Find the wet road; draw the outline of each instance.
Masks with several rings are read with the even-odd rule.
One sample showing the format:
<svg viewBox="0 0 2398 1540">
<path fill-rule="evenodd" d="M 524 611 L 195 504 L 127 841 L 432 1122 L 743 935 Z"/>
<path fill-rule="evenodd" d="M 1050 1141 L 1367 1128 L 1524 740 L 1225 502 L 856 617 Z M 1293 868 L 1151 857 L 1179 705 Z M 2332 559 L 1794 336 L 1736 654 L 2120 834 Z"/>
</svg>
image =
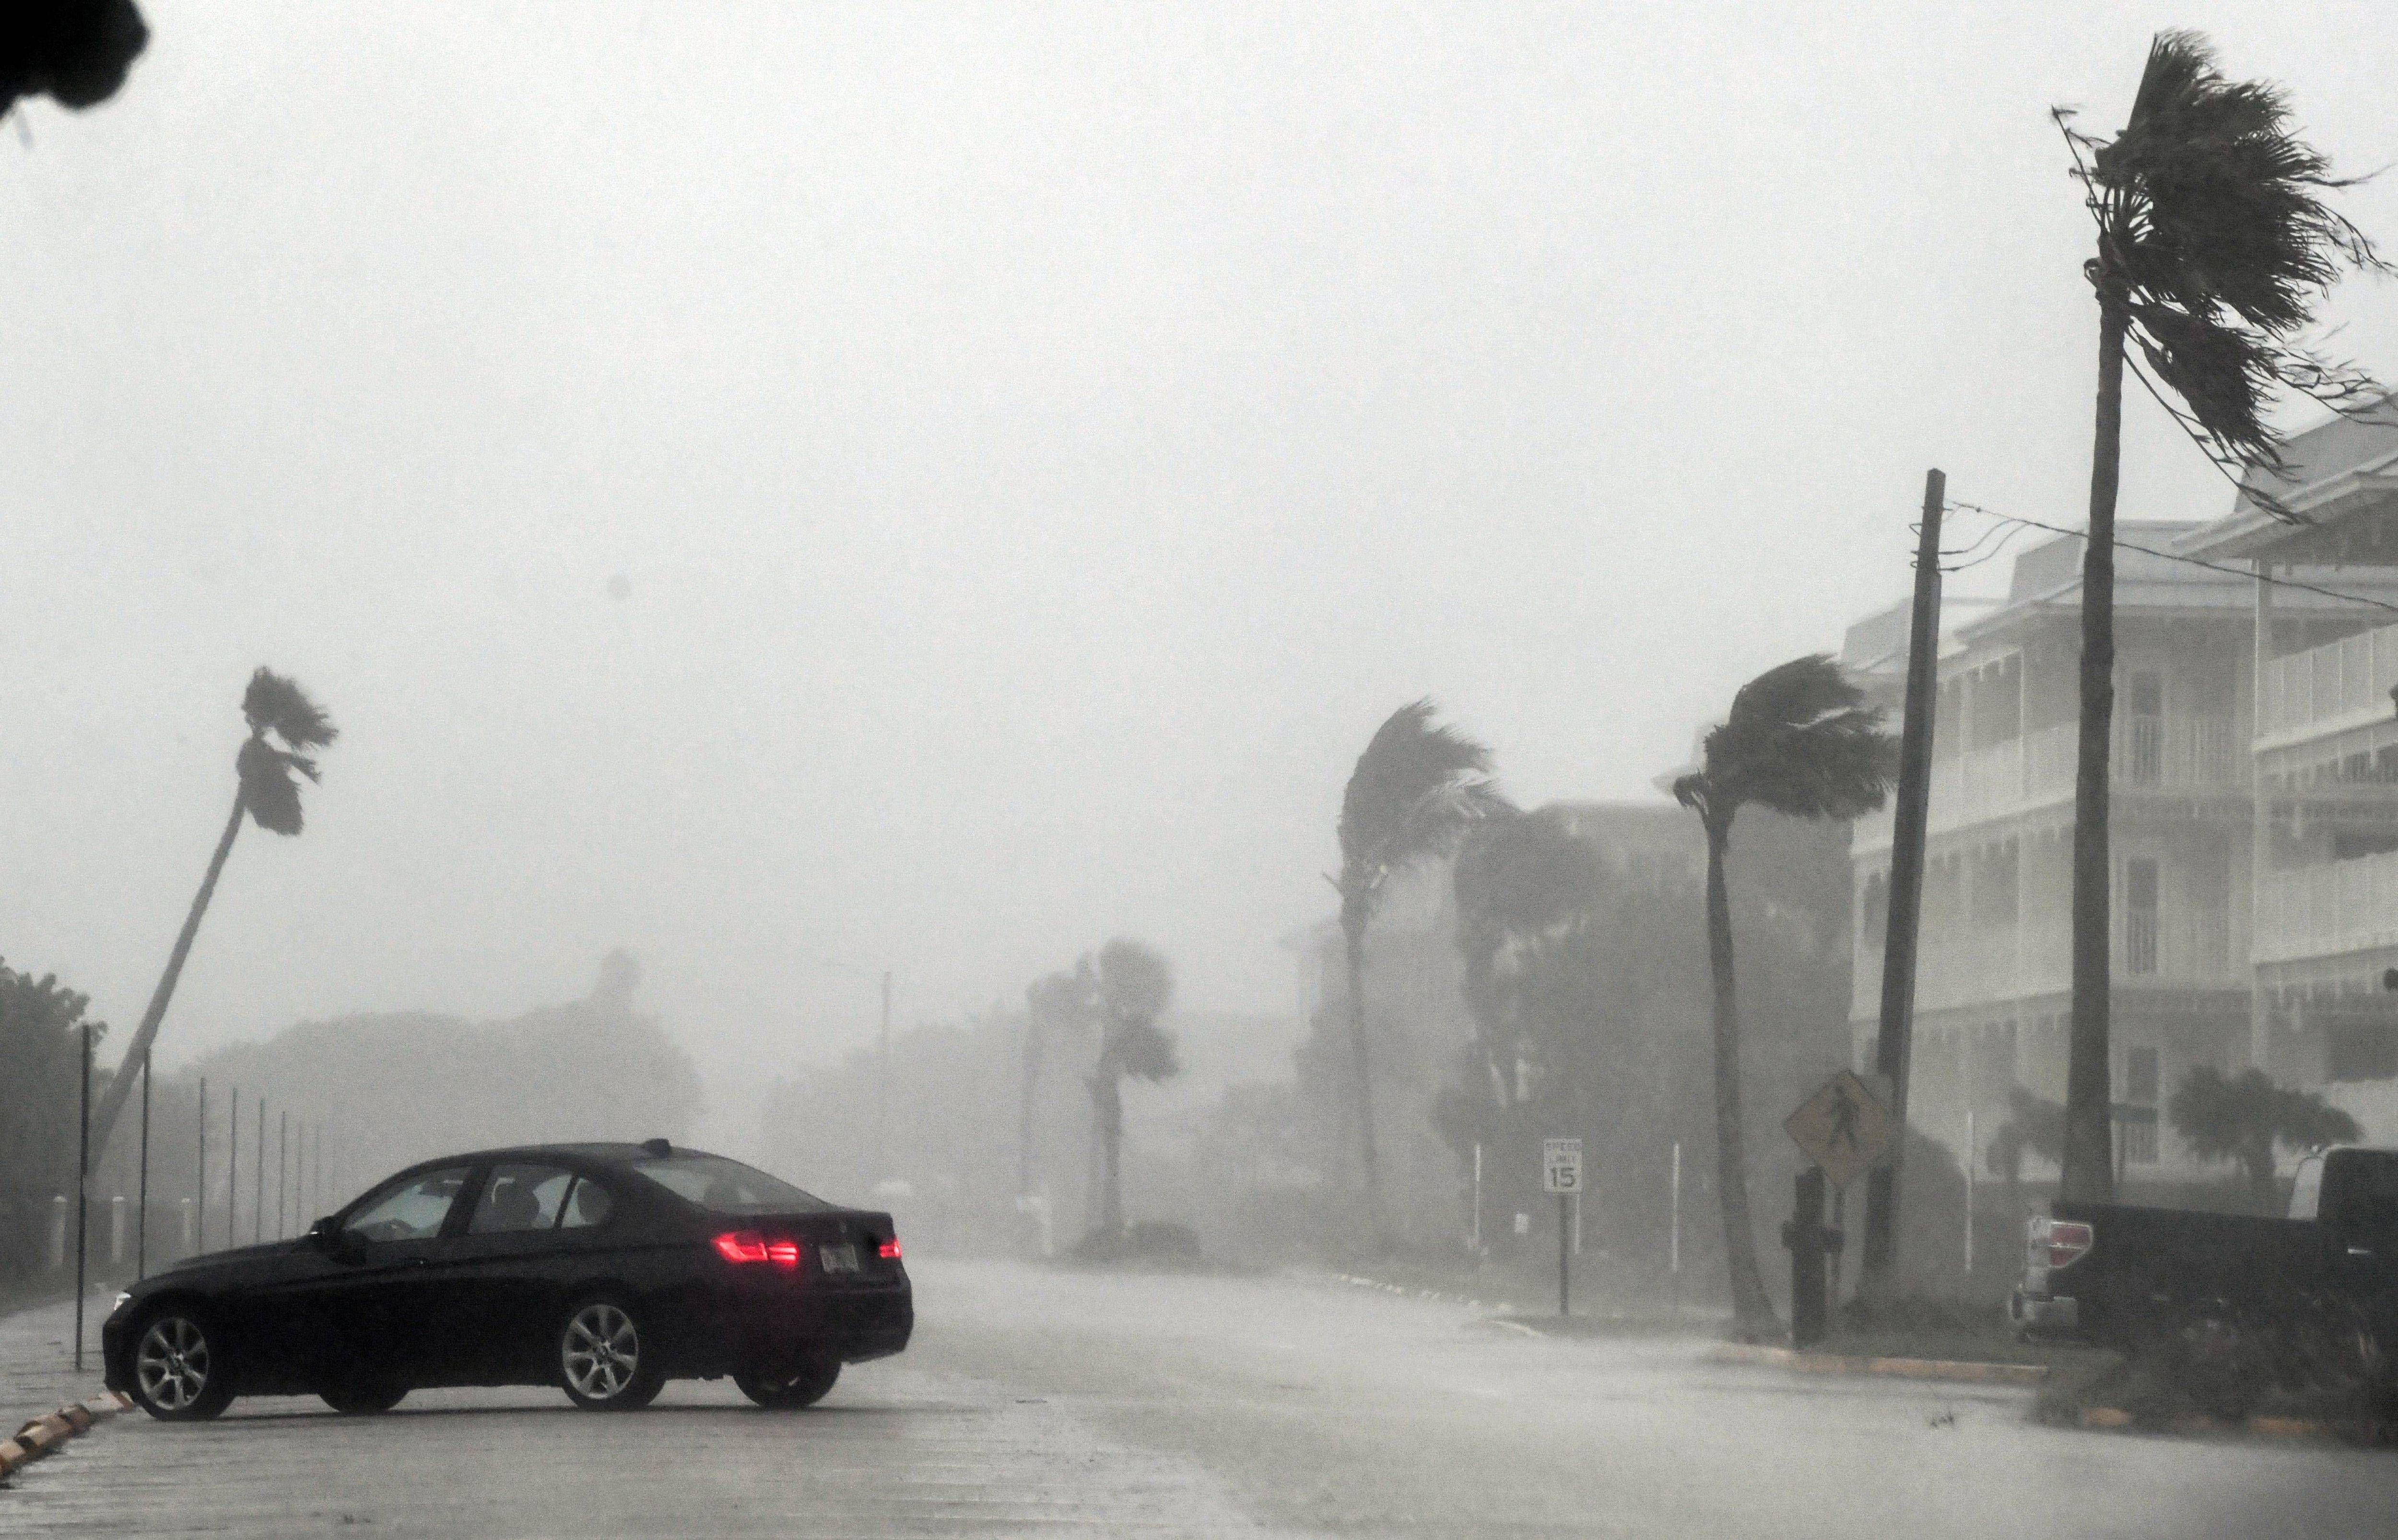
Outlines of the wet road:
<svg viewBox="0 0 2398 1540">
<path fill-rule="evenodd" d="M 31 1534 L 730 1535 L 1136 1534 L 1708 1535 L 2385 1535 L 2398 1531 L 2398 1455 L 2329 1448 L 2069 1433 L 2028 1425 L 2015 1389 L 1824 1379 L 1705 1362 L 1695 1341 L 1556 1342 L 1490 1324 L 1469 1309 L 1306 1280 L 1097 1276 L 929 1261 L 918 1265 L 920 1335 L 904 1358 L 852 1369 L 823 1407 L 798 1415 L 755 1412 L 727 1386 L 677 1384 L 649 1413 L 595 1417 L 546 1392 L 420 1393 L 383 1419 L 337 1419 L 309 1401 L 249 1401 L 203 1428 L 122 1418 L 0 1492 L 0 1533 Z"/>
</svg>

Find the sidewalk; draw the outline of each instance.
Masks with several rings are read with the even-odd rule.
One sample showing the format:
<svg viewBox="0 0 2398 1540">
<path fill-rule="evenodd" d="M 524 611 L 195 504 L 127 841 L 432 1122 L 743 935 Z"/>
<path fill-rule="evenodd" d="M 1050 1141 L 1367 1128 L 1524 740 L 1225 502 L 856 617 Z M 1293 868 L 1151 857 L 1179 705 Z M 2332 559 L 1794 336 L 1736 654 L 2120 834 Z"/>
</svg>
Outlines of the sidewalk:
<svg viewBox="0 0 2398 1540">
<path fill-rule="evenodd" d="M 96 1396 L 103 1380 L 99 1350 L 100 1325 L 112 1306 L 115 1289 L 94 1291 L 87 1300 L 84 1370 L 78 1374 L 73 1365 L 74 1304 L 70 1299 L 0 1317 L 0 1438 L 31 1417 L 57 1409 L 63 1402 Z"/>
</svg>

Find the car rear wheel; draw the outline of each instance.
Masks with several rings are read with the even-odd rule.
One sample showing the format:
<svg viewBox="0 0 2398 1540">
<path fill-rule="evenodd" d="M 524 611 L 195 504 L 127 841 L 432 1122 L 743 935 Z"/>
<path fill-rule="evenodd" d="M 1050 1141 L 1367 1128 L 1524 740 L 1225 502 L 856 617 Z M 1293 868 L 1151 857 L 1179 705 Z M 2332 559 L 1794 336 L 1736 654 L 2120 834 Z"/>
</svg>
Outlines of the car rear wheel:
<svg viewBox="0 0 2398 1540">
<path fill-rule="evenodd" d="M 663 1373 L 655 1348 L 628 1304 L 612 1296 L 596 1296 L 581 1302 L 568 1310 L 558 1337 L 559 1365 L 566 1393 L 577 1405 L 591 1410 L 633 1410 L 648 1405 L 663 1385 Z"/>
<path fill-rule="evenodd" d="M 842 1365 L 836 1359 L 814 1360 L 790 1372 L 738 1372 L 733 1377 L 743 1393 L 760 1407 L 771 1410 L 792 1410 L 807 1407 L 822 1399 L 836 1384 Z"/>
<path fill-rule="evenodd" d="M 214 1324 L 195 1309 L 170 1305 L 149 1317 L 136 1334 L 133 1356 L 132 1394 L 137 1402 L 155 1418 L 171 1421 L 199 1421 L 216 1418 L 232 1400 L 230 1362 Z"/>
</svg>

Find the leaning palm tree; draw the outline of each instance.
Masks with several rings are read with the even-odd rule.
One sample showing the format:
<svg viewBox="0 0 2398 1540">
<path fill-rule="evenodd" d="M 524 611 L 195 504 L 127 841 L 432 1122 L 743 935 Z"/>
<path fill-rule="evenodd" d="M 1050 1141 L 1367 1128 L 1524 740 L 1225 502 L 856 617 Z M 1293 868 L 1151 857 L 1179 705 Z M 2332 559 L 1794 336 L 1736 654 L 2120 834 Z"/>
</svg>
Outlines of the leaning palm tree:
<svg viewBox="0 0 2398 1540">
<path fill-rule="evenodd" d="M 313 751 L 330 745 L 339 734 L 328 716 L 294 682 L 262 667 L 253 673 L 244 695 L 242 709 L 249 730 L 236 755 L 236 792 L 232 810 L 154 994 L 121 1062 L 129 1069 L 148 1055 L 224 865 L 246 817 L 273 833 L 298 836 L 304 821 L 296 774 L 317 781 L 318 773 Z M 138 1077 L 121 1073 L 113 1078 L 94 1115 L 91 1133 L 94 1154 L 104 1151 L 111 1128 Z"/>
<path fill-rule="evenodd" d="M 1090 1082 L 1104 1167 L 1098 1232 L 1112 1237 L 1123 1230 L 1121 1182 L 1122 1111 L 1121 1082 L 1128 1074 L 1155 1084 L 1180 1073 L 1173 1036 L 1157 1023 L 1171 999 L 1173 988 L 1170 967 L 1165 959 L 1141 942 L 1119 938 L 1105 944 L 1098 957 L 1095 975 L 1102 1037 L 1098 1060 Z"/>
<path fill-rule="evenodd" d="M 2343 268 L 2383 269 L 2370 241 L 2321 196 L 2348 183 L 2332 176 L 2328 159 L 2293 134 L 2284 93 L 2270 84 L 2224 80 L 2204 40 L 2192 32 L 2157 34 L 2125 128 L 2110 142 L 2081 133 L 2058 111 L 2096 227 L 2096 252 L 2084 265 L 2100 307 L 2099 377 L 2083 580 L 2072 913 L 2071 1006 L 2063 1196 L 2089 1201 L 2109 1197 L 2109 738 L 2112 716 L 2114 529 L 2120 471 L 2122 392 L 2128 341 L 2149 366 L 2144 384 L 2227 473 L 2250 475 L 2249 499 L 2270 511 L 2287 513 L 2260 482 L 2284 471 L 2282 437 L 2265 419 L 2275 393 L 2287 387 L 2343 412 L 2366 404 L 2374 387 L 2361 371 L 2309 353 L 2296 340 Z"/>
<path fill-rule="evenodd" d="M 1435 705 L 1421 698 L 1397 709 L 1381 724 L 1358 760 L 1346 788 L 1337 830 L 1342 863 L 1339 874 L 1327 877 L 1340 896 L 1340 921 L 1345 944 L 1348 996 L 1363 1182 L 1368 1217 L 1378 1239 L 1384 1229 L 1375 1136 L 1364 981 L 1364 937 L 1393 877 L 1423 860 L 1450 851 L 1470 826 L 1510 806 L 1489 779 L 1490 755 L 1487 747 L 1451 727 L 1435 724 Z"/>
<path fill-rule="evenodd" d="M 1895 770 L 1895 743 L 1882 726 L 1882 714 L 1825 655 L 1797 658 L 1758 676 L 1737 692 L 1728 720 L 1704 736 L 1700 767 L 1674 782 L 1675 798 L 1702 818 L 1707 847 L 1705 909 L 1711 961 L 1719 1197 L 1732 1303 L 1739 1329 L 1751 1336 L 1771 1329 L 1775 1320 L 1757 1259 L 1747 1196 L 1733 946 L 1725 858 L 1736 814 L 1750 804 L 1797 817 L 1851 819 L 1880 806 Z"/>
</svg>

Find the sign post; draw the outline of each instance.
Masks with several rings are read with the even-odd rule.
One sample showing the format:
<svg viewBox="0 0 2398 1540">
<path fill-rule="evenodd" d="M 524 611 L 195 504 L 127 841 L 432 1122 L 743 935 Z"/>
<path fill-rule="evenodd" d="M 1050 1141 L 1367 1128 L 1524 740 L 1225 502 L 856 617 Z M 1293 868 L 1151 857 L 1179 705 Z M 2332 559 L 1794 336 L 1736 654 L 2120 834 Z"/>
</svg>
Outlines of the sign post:
<svg viewBox="0 0 2398 1540">
<path fill-rule="evenodd" d="M 1561 1318 L 1569 1313 L 1569 1209 L 1583 1189 L 1583 1149 L 1580 1138 L 1544 1138 L 1543 1153 L 1543 1190 L 1557 1196 L 1558 1205 L 1558 1265 L 1559 1312 Z"/>
<path fill-rule="evenodd" d="M 1855 1074 L 1844 1070 L 1819 1087 L 1785 1122 L 1785 1132 L 1816 1167 L 1797 1178 L 1793 1219 L 1784 1229 L 1784 1243 L 1791 1251 L 1793 1273 L 1792 1337 L 1795 1345 L 1804 1346 L 1822 1339 L 1827 1331 L 1828 1304 L 1825 1263 L 1844 1247 L 1841 1229 L 1823 1223 L 1826 1185 L 1837 1195 L 1880 1158 L 1893 1137 L 1893 1116 L 1883 1103 Z"/>
</svg>

